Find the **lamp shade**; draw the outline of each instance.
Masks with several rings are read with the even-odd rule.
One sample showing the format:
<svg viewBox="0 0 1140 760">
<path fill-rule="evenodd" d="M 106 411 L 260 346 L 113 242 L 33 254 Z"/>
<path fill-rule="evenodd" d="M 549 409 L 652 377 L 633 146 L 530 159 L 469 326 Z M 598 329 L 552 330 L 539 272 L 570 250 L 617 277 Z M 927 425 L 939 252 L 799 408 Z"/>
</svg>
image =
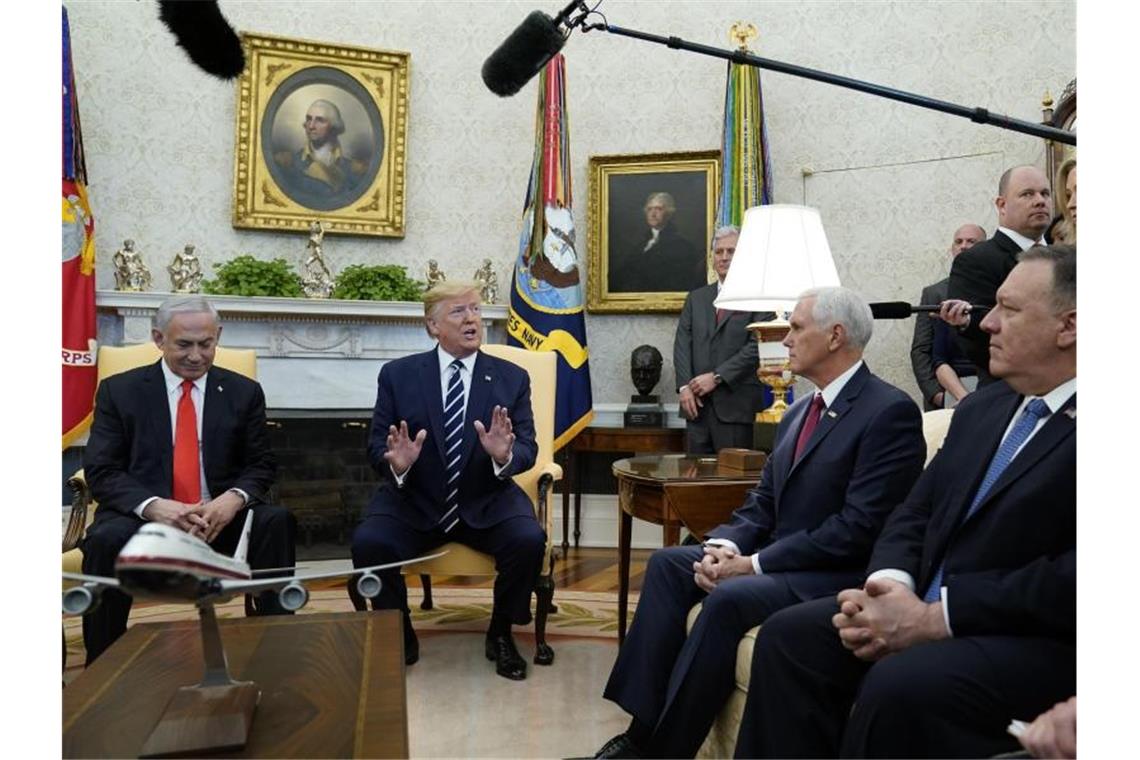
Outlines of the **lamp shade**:
<svg viewBox="0 0 1140 760">
<path fill-rule="evenodd" d="M 792 311 L 800 294 L 808 288 L 838 286 L 840 282 L 818 210 L 810 207 L 788 204 L 771 204 L 746 209 L 740 234 L 730 268 L 715 304 L 717 308 L 745 311 L 773 311 L 779 314 Z"/>
</svg>

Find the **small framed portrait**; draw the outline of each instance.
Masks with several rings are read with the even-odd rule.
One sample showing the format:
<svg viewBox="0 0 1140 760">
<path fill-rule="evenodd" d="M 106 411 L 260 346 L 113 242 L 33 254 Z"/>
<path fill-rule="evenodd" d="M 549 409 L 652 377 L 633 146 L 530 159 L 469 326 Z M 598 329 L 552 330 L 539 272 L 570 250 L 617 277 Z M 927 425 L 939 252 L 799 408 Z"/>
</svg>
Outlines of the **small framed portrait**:
<svg viewBox="0 0 1140 760">
<path fill-rule="evenodd" d="M 717 194 L 720 181 L 720 150 L 692 152 L 590 156 L 589 164 L 589 213 L 587 310 L 594 313 L 680 312 L 687 292 L 708 283 L 712 275 L 710 241 L 714 230 Z"/>
<path fill-rule="evenodd" d="M 247 62 L 237 90 L 233 227 L 306 231 L 314 218 L 322 220 L 327 233 L 404 237 L 404 193 L 409 54 L 246 33 L 241 34 Z"/>
</svg>

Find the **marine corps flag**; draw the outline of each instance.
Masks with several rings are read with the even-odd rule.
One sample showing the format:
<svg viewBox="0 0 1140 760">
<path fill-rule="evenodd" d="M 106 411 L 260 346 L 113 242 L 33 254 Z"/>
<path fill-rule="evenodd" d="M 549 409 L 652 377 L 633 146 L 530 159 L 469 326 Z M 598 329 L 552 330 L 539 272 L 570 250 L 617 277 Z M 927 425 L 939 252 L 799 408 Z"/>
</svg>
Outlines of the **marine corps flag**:
<svg viewBox="0 0 1140 760">
<path fill-rule="evenodd" d="M 560 54 L 551 60 L 540 74 L 536 129 L 536 143 L 524 208 L 522 229 L 512 283 L 508 321 L 508 344 L 533 350 L 557 352 L 558 358 L 554 442 L 555 450 L 567 444 L 593 417 L 579 261 L 575 246 L 567 123 L 565 109 L 565 58 Z"/>
<path fill-rule="evenodd" d="M 96 332 L 93 222 L 84 185 L 86 180 L 71 54 L 67 11 L 64 7 L 62 32 L 63 42 L 62 208 L 62 444 L 64 449 L 85 432 L 91 423 L 97 378 L 96 367 Z"/>
</svg>

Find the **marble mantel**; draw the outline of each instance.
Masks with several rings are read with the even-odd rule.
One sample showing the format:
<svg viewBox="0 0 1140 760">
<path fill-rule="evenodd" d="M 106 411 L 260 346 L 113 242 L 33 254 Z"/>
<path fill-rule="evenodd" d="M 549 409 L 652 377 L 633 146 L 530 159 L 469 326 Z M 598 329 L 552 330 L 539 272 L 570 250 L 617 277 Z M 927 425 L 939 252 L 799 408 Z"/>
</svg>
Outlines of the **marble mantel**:
<svg viewBox="0 0 1140 760">
<path fill-rule="evenodd" d="M 432 348 L 434 342 L 424 329 L 422 304 L 415 302 L 383 302 L 257 297 L 208 296 L 220 313 L 223 327 L 222 346 L 256 350 L 258 359 L 258 378 L 264 389 L 270 415 L 329 413 L 368 416 L 374 404 L 376 375 L 385 361 Z M 99 345 L 122 345 L 149 341 L 153 314 L 170 293 L 98 291 L 96 297 Z M 504 342 L 507 305 L 493 304 L 482 307 L 487 342 Z"/>
</svg>

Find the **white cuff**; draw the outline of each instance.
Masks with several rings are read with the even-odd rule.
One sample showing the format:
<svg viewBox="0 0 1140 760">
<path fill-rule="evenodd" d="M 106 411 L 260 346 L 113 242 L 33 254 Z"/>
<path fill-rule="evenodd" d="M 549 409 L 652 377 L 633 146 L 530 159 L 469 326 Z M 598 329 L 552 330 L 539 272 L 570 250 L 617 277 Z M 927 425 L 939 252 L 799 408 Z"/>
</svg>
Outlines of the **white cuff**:
<svg viewBox="0 0 1140 760">
<path fill-rule="evenodd" d="M 874 572 L 868 576 L 867 581 L 883 578 L 900 582 L 907 586 L 910 591 L 915 592 L 915 582 L 910 573 L 900 569 L 886 568 Z"/>
<path fill-rule="evenodd" d="M 758 553 L 751 555 L 751 561 L 753 569 L 755 574 L 759 575 L 763 574 L 758 558 Z"/>
<path fill-rule="evenodd" d="M 947 632 L 952 639 L 954 636 L 950 623 L 948 604 L 948 587 L 942 586 L 940 589 L 940 598 L 942 605 L 942 613 Z"/>
<path fill-rule="evenodd" d="M 140 519 L 147 520 L 143 513 L 147 506 L 158 499 L 160 497 L 154 496 L 145 500 L 135 507 L 134 512 Z"/>
<path fill-rule="evenodd" d="M 398 488 L 402 488 L 407 475 L 411 468 L 410 467 L 401 474 L 398 474 L 390 464 L 389 466 L 390 470 L 395 480 L 396 484 Z"/>
<path fill-rule="evenodd" d="M 741 554 L 739 547 L 732 540 L 720 538 L 712 538 L 703 542 L 703 545 L 707 545 L 730 548 L 735 554 Z"/>
<path fill-rule="evenodd" d="M 513 460 L 513 450 L 508 453 L 508 459 L 501 467 L 492 459 L 493 469 L 495 477 L 502 478 L 502 474 L 510 465 Z"/>
<path fill-rule="evenodd" d="M 228 488 L 228 492 L 234 492 L 241 496 L 243 500 L 243 507 L 249 505 L 250 499 L 249 494 L 242 489 L 235 487 L 233 487 L 229 489 Z"/>
</svg>

